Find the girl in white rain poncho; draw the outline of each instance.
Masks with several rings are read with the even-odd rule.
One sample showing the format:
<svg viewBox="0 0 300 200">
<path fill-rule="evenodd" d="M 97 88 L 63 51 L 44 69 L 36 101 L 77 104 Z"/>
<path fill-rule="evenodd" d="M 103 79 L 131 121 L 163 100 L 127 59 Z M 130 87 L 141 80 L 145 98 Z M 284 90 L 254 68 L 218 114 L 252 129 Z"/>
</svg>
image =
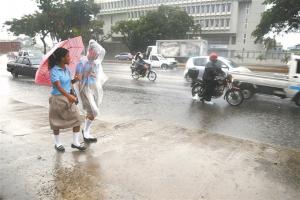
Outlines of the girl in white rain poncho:
<svg viewBox="0 0 300 200">
<path fill-rule="evenodd" d="M 81 59 L 76 68 L 76 72 L 75 77 L 80 80 L 76 85 L 76 89 L 78 96 L 79 101 L 79 105 L 86 115 L 85 123 L 84 127 L 82 131 L 85 142 L 97 142 L 97 138 L 92 136 L 90 131 L 91 125 L 93 121 L 99 114 L 100 105 L 102 101 L 103 96 L 103 92 L 102 85 L 106 82 L 107 78 L 103 71 L 101 63 L 103 61 L 105 54 L 105 49 L 99 44 L 94 40 L 90 40 L 89 45 L 87 51 L 87 56 Z"/>
</svg>

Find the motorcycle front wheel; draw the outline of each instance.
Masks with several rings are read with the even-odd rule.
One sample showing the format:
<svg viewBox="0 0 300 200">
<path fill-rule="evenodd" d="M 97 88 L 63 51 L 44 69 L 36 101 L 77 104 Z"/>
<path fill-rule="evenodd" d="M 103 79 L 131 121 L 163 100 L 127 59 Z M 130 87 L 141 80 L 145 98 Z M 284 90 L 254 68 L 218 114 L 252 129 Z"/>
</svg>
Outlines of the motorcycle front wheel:
<svg viewBox="0 0 300 200">
<path fill-rule="evenodd" d="M 233 106 L 238 106 L 243 103 L 244 99 L 242 91 L 238 90 L 232 90 L 228 91 L 225 95 L 225 98 L 228 103 Z"/>
<path fill-rule="evenodd" d="M 195 84 L 192 88 L 192 92 L 191 90 L 192 94 L 193 98 L 196 94 L 200 97 L 203 96 L 204 91 L 204 87 L 202 85 L 198 84 L 196 86 Z"/>
<path fill-rule="evenodd" d="M 157 76 L 156 72 L 152 71 L 149 71 L 148 76 L 147 76 L 150 81 L 155 81 L 157 77 Z"/>
<path fill-rule="evenodd" d="M 136 80 L 138 80 L 140 77 L 139 72 L 135 70 L 133 70 L 132 73 L 132 78 Z"/>
</svg>

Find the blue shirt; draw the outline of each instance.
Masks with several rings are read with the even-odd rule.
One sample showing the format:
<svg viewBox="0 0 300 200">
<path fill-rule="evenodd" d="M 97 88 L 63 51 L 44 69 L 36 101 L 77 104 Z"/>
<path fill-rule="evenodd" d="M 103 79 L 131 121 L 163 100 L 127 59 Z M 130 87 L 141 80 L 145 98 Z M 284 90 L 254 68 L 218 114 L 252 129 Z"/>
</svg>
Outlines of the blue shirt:
<svg viewBox="0 0 300 200">
<path fill-rule="evenodd" d="M 76 67 L 76 73 L 80 74 L 82 75 L 82 79 L 81 82 L 85 84 L 92 84 L 96 83 L 96 77 L 94 77 L 98 74 L 99 68 L 99 64 L 95 64 L 94 62 L 91 62 L 87 60 L 81 60 L 81 61 Z M 94 74 L 94 76 L 92 75 L 90 74 Z"/>
<path fill-rule="evenodd" d="M 70 93 L 71 87 L 71 83 L 72 77 L 71 79 L 71 74 L 70 70 L 66 67 L 67 68 L 62 68 L 56 65 L 50 71 L 50 77 L 52 85 L 52 90 L 51 94 L 54 95 L 62 95 L 60 91 L 58 91 L 58 90 L 54 84 L 54 82 L 59 81 L 60 83 L 62 88 L 68 93 Z"/>
</svg>

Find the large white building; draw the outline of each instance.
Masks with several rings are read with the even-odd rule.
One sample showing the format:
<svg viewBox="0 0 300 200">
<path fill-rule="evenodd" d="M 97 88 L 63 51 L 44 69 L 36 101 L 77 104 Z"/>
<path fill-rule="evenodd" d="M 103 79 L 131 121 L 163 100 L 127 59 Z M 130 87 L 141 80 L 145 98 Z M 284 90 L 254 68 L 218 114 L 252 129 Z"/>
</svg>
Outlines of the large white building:
<svg viewBox="0 0 300 200">
<path fill-rule="evenodd" d="M 250 54 L 262 50 L 262 45 L 254 44 L 254 39 L 251 34 L 259 22 L 261 17 L 261 13 L 265 10 L 265 6 L 262 4 L 264 0 L 96 0 L 95 2 L 100 4 L 101 8 L 99 15 L 100 18 L 104 20 L 104 33 L 110 32 L 112 26 L 121 20 L 133 20 L 137 19 L 141 16 L 145 15 L 148 11 L 156 9 L 161 5 L 178 6 L 185 10 L 189 15 L 193 17 L 196 24 L 201 24 L 202 28 L 201 38 L 208 40 L 210 51 L 216 51 L 223 55 L 232 57 L 234 55 L 247 54 L 247 57 L 251 56 Z"/>
</svg>

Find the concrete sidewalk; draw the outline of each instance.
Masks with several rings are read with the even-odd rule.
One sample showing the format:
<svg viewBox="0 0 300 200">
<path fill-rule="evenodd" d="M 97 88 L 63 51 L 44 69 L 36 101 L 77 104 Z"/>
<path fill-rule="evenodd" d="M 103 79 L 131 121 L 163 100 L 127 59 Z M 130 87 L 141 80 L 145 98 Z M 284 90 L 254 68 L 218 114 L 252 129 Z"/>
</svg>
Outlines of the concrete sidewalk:
<svg viewBox="0 0 300 200">
<path fill-rule="evenodd" d="M 48 123 L 48 113 L 47 108 L 30 105 L 10 99 L 2 99 L 0 106 L 1 163 L 0 168 L 0 199 L 15 200 L 37 199 L 86 200 L 110 199 L 115 200 L 142 200 L 146 199 L 161 200 L 197 200 L 201 199 L 212 200 L 283 200 L 300 200 L 300 152 L 228 137 L 200 130 L 191 130 L 182 128 L 172 124 L 166 124 L 145 119 L 139 119 L 128 121 L 117 121 L 109 122 L 97 121 L 92 129 L 99 139 L 98 143 L 90 145 L 86 152 L 79 152 L 70 148 L 70 144 L 72 136 L 70 130 L 62 133 L 62 139 L 66 148 L 66 153 L 57 153 L 54 149 Z"/>
</svg>

